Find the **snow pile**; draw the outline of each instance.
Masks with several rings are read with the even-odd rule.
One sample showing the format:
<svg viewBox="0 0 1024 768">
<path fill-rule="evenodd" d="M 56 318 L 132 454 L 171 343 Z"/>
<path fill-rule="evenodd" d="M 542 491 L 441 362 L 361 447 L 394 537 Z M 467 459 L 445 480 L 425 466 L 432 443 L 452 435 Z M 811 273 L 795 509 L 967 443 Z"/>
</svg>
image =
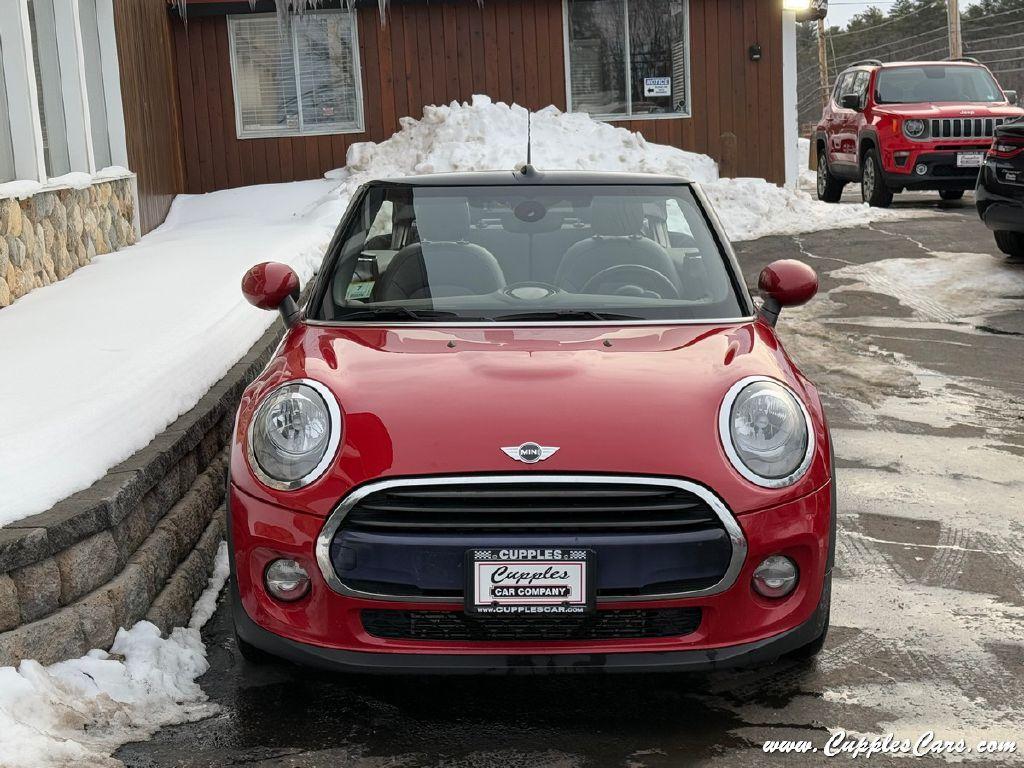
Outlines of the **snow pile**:
<svg viewBox="0 0 1024 768">
<path fill-rule="evenodd" d="M 748 240 L 766 236 L 863 225 L 873 220 L 899 218 L 907 214 L 870 208 L 866 205 L 836 205 L 819 202 L 804 191 L 786 189 L 755 178 L 721 179 L 711 157 L 645 141 L 642 135 L 595 120 L 582 113 L 563 113 L 552 106 L 531 114 L 532 164 L 547 170 L 598 170 L 676 175 L 702 184 L 732 240 Z M 442 172 L 513 169 L 526 161 L 528 111 L 523 107 L 492 102 L 488 97 L 478 95 L 469 103 L 425 107 L 422 119 L 402 118 L 400 131 L 383 143 L 356 143 L 349 148 L 346 167 L 328 173 L 326 177 L 343 180 L 340 195 L 347 198 L 358 185 L 372 179 Z"/>
<path fill-rule="evenodd" d="M 0 312 L 0 359 L 5 363 L 0 382 L 0 401 L 7 406 L 0 422 L 0 526 L 43 510 L 72 493 L 88 486 L 111 468 L 145 446 L 171 422 L 196 404 L 277 318 L 276 313 L 255 310 L 246 303 L 239 289 L 242 274 L 257 261 L 278 260 L 293 266 L 305 282 L 318 266 L 345 204 L 330 191 L 338 184 L 322 180 L 244 188 L 176 199 L 165 224 L 127 249 L 98 257 L 65 280 L 32 292 Z"/>
<path fill-rule="evenodd" d="M 17 198 L 26 198 L 43 191 L 65 188 L 82 189 L 89 187 L 94 183 L 128 177 L 132 175 L 130 171 L 120 166 L 109 166 L 91 174 L 83 172 L 73 172 L 60 176 L 50 178 L 44 183 L 34 180 L 16 180 L 0 184 L 0 199 L 12 197 Z"/>
<path fill-rule="evenodd" d="M 209 669 L 200 629 L 211 617 L 220 592 L 228 576 L 227 546 L 222 542 L 208 586 L 196 605 L 188 628 L 176 628 L 164 639 L 155 625 L 141 621 L 130 630 L 120 630 L 109 653 L 95 649 L 84 657 L 44 667 L 33 661 L 23 661 L 18 668 L 0 667 L 0 766 L 7 768 L 42 768 L 71 765 L 116 766 L 121 764 L 110 756 L 121 744 L 147 738 L 161 726 L 197 720 L 217 712 L 195 680 Z"/>
<path fill-rule="evenodd" d="M 797 152 L 799 171 L 799 186 L 804 189 L 809 190 L 812 194 L 816 194 L 817 176 L 815 170 L 811 170 L 809 166 L 810 146 L 810 140 L 807 138 L 799 138 L 797 144 Z"/>
</svg>

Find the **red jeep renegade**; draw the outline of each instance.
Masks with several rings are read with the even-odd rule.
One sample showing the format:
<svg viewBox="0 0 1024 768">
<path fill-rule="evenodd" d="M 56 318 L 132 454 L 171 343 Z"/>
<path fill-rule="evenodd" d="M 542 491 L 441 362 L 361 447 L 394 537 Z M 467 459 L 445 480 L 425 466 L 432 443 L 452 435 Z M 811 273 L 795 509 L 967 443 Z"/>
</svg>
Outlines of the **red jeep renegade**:
<svg viewBox="0 0 1024 768">
<path fill-rule="evenodd" d="M 889 206 L 895 193 L 907 190 L 938 190 L 943 200 L 961 199 L 965 190 L 973 189 L 996 127 L 1024 115 L 1024 111 L 1016 106 L 1016 92 L 1002 90 L 988 68 L 973 60 L 881 64 L 877 59 L 858 62 L 840 74 L 816 130 L 812 150 L 817 162 L 817 195 L 824 202 L 839 202 L 845 183 L 860 180 L 863 200 L 873 206 Z"/>
</svg>

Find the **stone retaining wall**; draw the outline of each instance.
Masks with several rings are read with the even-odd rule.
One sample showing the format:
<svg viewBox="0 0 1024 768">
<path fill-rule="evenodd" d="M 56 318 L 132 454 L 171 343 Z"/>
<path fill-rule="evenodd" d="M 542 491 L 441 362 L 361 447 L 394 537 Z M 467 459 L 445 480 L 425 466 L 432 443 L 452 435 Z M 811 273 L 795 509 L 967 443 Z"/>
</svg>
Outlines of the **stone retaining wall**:
<svg viewBox="0 0 1024 768">
<path fill-rule="evenodd" d="M 131 178 L 122 178 L 108 181 L 98 181 L 85 189 L 64 188 L 44 190 L 24 199 L 0 198 L 0 309 L 34 289 L 64 279 L 76 269 L 89 263 L 93 257 L 133 244 L 136 239 L 133 223 L 135 203 Z"/>
<path fill-rule="evenodd" d="M 23 659 L 35 659 L 45 664 L 82 655 L 92 648 L 109 648 L 119 627 L 129 627 L 145 617 L 165 631 L 187 623 L 193 604 L 204 588 L 225 529 L 224 500 L 228 446 L 240 393 L 265 366 L 282 331 L 278 322 L 194 408 L 172 424 L 147 447 L 114 469 L 91 487 L 64 500 L 48 510 L 0 528 L 0 666 L 14 665 Z"/>
</svg>

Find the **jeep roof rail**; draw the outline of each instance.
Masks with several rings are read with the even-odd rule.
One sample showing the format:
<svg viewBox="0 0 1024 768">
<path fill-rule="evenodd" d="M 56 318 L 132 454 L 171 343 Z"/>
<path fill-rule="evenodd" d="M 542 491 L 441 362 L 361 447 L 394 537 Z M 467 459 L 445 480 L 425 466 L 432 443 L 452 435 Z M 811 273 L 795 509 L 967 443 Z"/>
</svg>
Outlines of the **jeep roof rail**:
<svg viewBox="0 0 1024 768">
<path fill-rule="evenodd" d="M 877 66 L 882 66 L 883 62 L 878 59 L 864 59 L 855 62 L 849 65 L 849 67 L 864 66 L 864 65 Z"/>
<path fill-rule="evenodd" d="M 968 56 L 964 56 L 960 57 L 949 58 L 945 60 L 953 62 L 965 62 L 977 64 L 982 64 L 977 58 Z"/>
</svg>

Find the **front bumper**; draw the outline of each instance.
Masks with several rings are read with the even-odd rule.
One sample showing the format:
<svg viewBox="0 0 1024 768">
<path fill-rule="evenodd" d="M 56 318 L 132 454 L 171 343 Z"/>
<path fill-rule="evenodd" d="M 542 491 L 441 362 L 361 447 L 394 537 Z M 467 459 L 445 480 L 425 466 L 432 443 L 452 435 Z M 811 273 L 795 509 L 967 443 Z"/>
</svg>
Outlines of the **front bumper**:
<svg viewBox="0 0 1024 768">
<path fill-rule="evenodd" d="M 628 673 L 647 672 L 697 672 L 767 664 L 810 643 L 821 636 L 828 623 L 831 591 L 831 575 L 825 580 L 819 602 L 810 618 L 797 626 L 769 638 L 729 647 L 654 652 L 606 653 L 453 654 L 449 653 L 407 654 L 350 651 L 297 642 L 270 632 L 256 624 L 246 612 L 239 597 L 236 583 L 232 581 L 232 608 L 236 634 L 243 641 L 273 656 L 298 665 L 338 672 L 413 674 L 532 674 L 584 672 Z"/>
<path fill-rule="evenodd" d="M 275 656 L 306 665 L 352 670 L 411 672 L 563 671 L 600 669 L 618 671 L 706 669 L 764 663 L 819 637 L 828 613 L 828 573 L 831 567 L 831 536 L 834 530 L 832 484 L 784 505 L 737 516 L 748 549 L 734 584 L 723 592 L 643 601 L 626 598 L 600 603 L 599 610 L 699 608 L 702 616 L 697 629 L 682 636 L 633 638 L 509 641 L 394 639 L 370 635 L 360 616 L 364 609 L 462 611 L 461 602 L 417 603 L 396 598 L 372 599 L 337 593 L 322 577 L 315 559 L 316 540 L 324 524 L 323 518 L 282 508 L 253 498 L 232 485 L 229 496 L 235 623 L 240 640 Z M 262 587 L 262 575 L 269 562 L 282 555 L 302 562 L 313 581 L 309 596 L 294 604 L 272 601 Z M 760 597 L 751 588 L 752 571 L 765 556 L 782 552 L 797 562 L 801 577 L 795 592 L 778 602 Z"/>
<path fill-rule="evenodd" d="M 900 188 L 908 190 L 968 190 L 973 189 L 977 181 L 979 169 L 975 167 L 957 167 L 957 151 L 923 151 L 916 148 L 909 150 L 909 157 L 902 166 L 896 164 L 893 158 L 894 152 L 888 151 L 883 174 L 884 181 L 889 188 Z M 987 146 L 970 146 L 959 150 L 967 152 L 984 152 Z M 927 169 L 924 174 L 916 173 L 917 165 L 924 165 Z"/>
</svg>

